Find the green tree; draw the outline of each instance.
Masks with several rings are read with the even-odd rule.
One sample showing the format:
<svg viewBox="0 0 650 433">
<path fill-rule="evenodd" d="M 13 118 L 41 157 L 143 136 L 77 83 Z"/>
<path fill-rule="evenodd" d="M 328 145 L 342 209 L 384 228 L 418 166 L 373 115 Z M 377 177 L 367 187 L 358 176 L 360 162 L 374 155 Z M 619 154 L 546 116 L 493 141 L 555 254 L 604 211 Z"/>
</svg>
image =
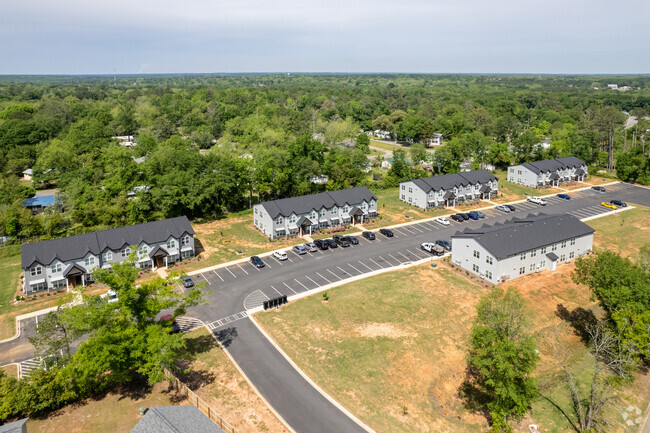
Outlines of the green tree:
<svg viewBox="0 0 650 433">
<path fill-rule="evenodd" d="M 505 290 L 496 287 L 491 293 L 483 297 L 477 307 L 477 317 L 471 332 L 471 348 L 467 359 L 469 376 L 463 387 L 463 392 L 470 407 L 476 409 L 483 407 L 489 410 L 493 431 L 511 431 L 510 419 L 519 420 L 524 416 L 538 392 L 535 379 L 531 376 L 539 359 L 533 337 L 528 334 L 524 308 L 525 302 L 521 294 L 512 288 Z"/>
<path fill-rule="evenodd" d="M 355 147 L 361 151 L 365 154 L 369 154 L 370 152 L 370 138 L 364 133 L 359 133 L 356 138 Z"/>
</svg>

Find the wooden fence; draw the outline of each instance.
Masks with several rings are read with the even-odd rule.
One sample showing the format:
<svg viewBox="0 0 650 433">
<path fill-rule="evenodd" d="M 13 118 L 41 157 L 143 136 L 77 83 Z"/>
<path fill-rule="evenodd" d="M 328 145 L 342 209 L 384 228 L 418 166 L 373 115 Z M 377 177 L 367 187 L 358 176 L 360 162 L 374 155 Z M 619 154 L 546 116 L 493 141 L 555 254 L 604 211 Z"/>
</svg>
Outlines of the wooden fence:
<svg viewBox="0 0 650 433">
<path fill-rule="evenodd" d="M 215 411 L 202 399 L 191 390 L 173 374 L 165 368 L 165 374 L 169 377 L 174 389 L 184 395 L 190 403 L 194 405 L 212 421 L 227 433 L 236 433 L 236 429 Z"/>
</svg>

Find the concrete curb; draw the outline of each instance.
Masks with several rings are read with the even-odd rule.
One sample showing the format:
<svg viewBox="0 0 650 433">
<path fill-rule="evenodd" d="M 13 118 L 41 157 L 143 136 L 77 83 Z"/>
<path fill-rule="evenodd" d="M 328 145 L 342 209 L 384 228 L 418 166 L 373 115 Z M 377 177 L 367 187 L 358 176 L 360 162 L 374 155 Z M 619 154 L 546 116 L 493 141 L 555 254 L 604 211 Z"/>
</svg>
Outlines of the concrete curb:
<svg viewBox="0 0 650 433">
<path fill-rule="evenodd" d="M 304 379 L 317 391 L 331 403 L 346 415 L 353 421 L 369 433 L 374 433 L 376 432 L 356 417 L 321 388 L 305 373 L 293 361 L 270 336 L 266 332 L 253 317 L 249 315 L 251 321 L 269 342 Z"/>
<path fill-rule="evenodd" d="M 16 319 L 15 321 L 15 325 L 16 331 L 15 335 L 6 339 L 0 340 L 0 344 L 15 340 L 16 339 L 20 337 L 21 333 L 20 321 Z"/>
<path fill-rule="evenodd" d="M 253 390 L 267 407 L 278 419 L 291 433 L 297 433 L 284 419 L 269 403 L 262 395 L 257 388 L 240 367 L 235 360 L 228 351 L 221 343 L 211 331 L 210 331 L 205 324 L 204 327 L 217 343 L 221 348 L 232 363 Z"/>
<path fill-rule="evenodd" d="M 635 206 L 626 206 L 628 207 L 621 208 L 600 214 L 588 217 L 581 219 L 582 222 L 586 222 L 592 220 L 606 216 L 608 216 L 636 208 Z"/>
</svg>

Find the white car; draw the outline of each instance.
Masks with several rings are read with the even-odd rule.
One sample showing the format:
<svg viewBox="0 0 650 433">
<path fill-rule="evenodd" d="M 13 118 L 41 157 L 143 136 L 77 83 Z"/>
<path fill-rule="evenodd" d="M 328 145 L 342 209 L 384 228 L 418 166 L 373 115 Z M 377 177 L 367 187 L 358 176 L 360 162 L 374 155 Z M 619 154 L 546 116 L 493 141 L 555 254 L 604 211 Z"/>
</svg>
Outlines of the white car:
<svg viewBox="0 0 650 433">
<path fill-rule="evenodd" d="M 447 218 L 443 217 L 439 217 L 435 218 L 435 221 L 441 224 L 445 225 L 449 225 L 450 223 L 450 222 Z"/>
<path fill-rule="evenodd" d="M 106 295 L 107 302 L 110 303 L 118 302 L 118 297 L 116 291 L 109 289 Z"/>
<path fill-rule="evenodd" d="M 547 203 L 547 201 L 542 199 L 542 198 L 534 196 L 529 196 L 528 198 L 527 196 L 527 201 L 540 205 L 545 206 Z"/>
<path fill-rule="evenodd" d="M 273 254 L 273 256 L 277 259 L 281 261 L 287 260 L 288 258 L 286 252 L 282 251 L 275 251 Z"/>
<path fill-rule="evenodd" d="M 421 249 L 428 252 L 439 256 L 444 255 L 444 248 L 436 243 L 425 242 L 421 244 Z"/>
</svg>

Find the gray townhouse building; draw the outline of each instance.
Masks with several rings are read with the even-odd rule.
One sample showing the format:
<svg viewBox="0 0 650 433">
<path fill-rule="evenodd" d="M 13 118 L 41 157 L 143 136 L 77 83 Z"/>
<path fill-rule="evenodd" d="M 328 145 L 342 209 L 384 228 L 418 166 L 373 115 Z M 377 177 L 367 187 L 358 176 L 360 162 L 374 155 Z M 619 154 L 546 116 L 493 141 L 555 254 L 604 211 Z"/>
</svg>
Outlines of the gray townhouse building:
<svg viewBox="0 0 650 433">
<path fill-rule="evenodd" d="M 588 173 L 588 168 L 586 163 L 578 158 L 571 156 L 566 157 L 533 162 L 510 166 L 508 169 L 507 180 L 511 182 L 531 187 L 540 187 L 549 185 L 556 186 L 563 182 L 574 181 L 583 181 Z"/>
<path fill-rule="evenodd" d="M 570 214 L 559 214 L 553 215 L 539 214 L 510 220 L 491 226 L 486 224 L 477 229 L 466 229 L 451 236 L 452 248 L 451 259 L 453 263 L 495 284 L 534 272 L 538 272 L 546 269 L 555 271 L 558 263 L 568 262 L 592 250 L 594 229 Z"/>
<path fill-rule="evenodd" d="M 432 208 L 454 206 L 459 202 L 489 199 L 498 194 L 498 178 L 486 170 L 482 169 L 473 171 L 421 178 L 400 183 L 399 194 L 400 200 L 425 210 Z"/>
<path fill-rule="evenodd" d="M 110 268 L 112 264 L 126 260 L 132 252 L 136 251 L 137 261 L 136 265 L 141 269 L 156 269 L 195 256 L 194 239 L 194 231 L 186 216 L 173 218 L 49 240 L 22 245 L 21 258 L 21 265 L 24 271 L 23 292 L 29 294 L 46 290 L 67 289 L 93 281 L 93 271 L 99 267 Z"/>
<path fill-rule="evenodd" d="M 267 236 L 272 239 L 283 237 L 309 235 L 320 229 L 362 223 L 377 216 L 377 197 L 366 187 L 351 188 L 264 202 L 254 205 L 254 225 Z"/>
</svg>

